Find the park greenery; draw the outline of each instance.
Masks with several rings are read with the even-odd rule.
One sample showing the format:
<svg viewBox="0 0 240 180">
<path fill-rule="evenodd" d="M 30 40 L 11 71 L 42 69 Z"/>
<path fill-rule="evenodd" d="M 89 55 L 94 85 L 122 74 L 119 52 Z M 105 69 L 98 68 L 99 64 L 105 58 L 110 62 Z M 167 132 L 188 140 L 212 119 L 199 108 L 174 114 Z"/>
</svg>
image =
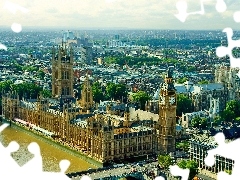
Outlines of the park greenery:
<svg viewBox="0 0 240 180">
<path fill-rule="evenodd" d="M 180 168 L 185 169 L 189 169 L 190 171 L 188 180 L 192 180 L 198 173 L 198 166 L 197 162 L 196 162 L 192 160 L 182 160 L 177 163 L 177 164 Z"/>
</svg>

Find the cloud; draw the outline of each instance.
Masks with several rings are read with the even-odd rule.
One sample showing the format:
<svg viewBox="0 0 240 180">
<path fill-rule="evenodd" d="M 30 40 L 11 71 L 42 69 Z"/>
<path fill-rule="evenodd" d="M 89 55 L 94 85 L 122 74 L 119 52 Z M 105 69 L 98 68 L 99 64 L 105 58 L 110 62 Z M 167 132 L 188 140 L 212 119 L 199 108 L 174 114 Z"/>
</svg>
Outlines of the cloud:
<svg viewBox="0 0 240 180">
<path fill-rule="evenodd" d="M 145 28 L 149 29 L 153 28 L 164 29 L 200 28 L 204 27 L 210 29 L 217 27 L 224 27 L 223 21 L 224 22 L 229 21 L 233 27 L 237 27 L 237 24 L 232 19 L 233 14 L 240 6 L 240 2 L 236 2 L 235 0 L 225 0 L 228 7 L 226 12 L 221 14 L 217 13 L 215 8 L 216 0 L 204 0 L 205 14 L 203 15 L 197 15 L 189 16 L 184 24 L 178 21 L 173 15 L 177 13 L 176 4 L 177 0 L 70 0 L 12 0 L 11 3 L 16 3 L 29 10 L 28 15 L 18 12 L 16 16 L 5 10 L 1 18 L 1 24 L 9 26 L 14 22 L 19 22 L 23 24 L 23 28 L 26 26 L 65 26 L 70 28 L 98 27 L 114 27 Z M 193 1 L 191 0 L 187 0 L 188 6 L 188 10 L 189 12 L 200 10 L 200 0 Z M 205 22 L 203 25 L 195 21 Z"/>
</svg>

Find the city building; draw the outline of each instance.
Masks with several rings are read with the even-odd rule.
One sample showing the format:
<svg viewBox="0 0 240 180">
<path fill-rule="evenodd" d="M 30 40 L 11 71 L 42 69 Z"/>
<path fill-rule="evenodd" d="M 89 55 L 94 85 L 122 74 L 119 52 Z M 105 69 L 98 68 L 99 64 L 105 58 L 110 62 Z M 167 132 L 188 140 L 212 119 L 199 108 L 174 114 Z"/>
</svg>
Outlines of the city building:
<svg viewBox="0 0 240 180">
<path fill-rule="evenodd" d="M 214 166 L 210 167 L 210 166 L 205 165 L 205 159 L 208 154 L 208 150 L 215 149 L 218 145 L 213 136 L 214 135 L 219 132 L 223 132 L 223 135 L 224 133 L 226 139 L 225 142 L 228 143 L 240 137 L 240 127 L 234 126 L 233 127 L 229 127 L 218 129 L 211 129 L 210 132 L 205 133 L 201 134 L 193 134 L 193 135 L 189 142 L 190 142 L 190 147 L 189 151 L 190 155 L 190 160 L 193 160 L 198 163 L 199 168 L 201 169 L 201 173 L 205 174 L 213 178 L 216 178 L 217 173 L 221 171 L 232 170 L 232 169 L 234 165 L 234 160 L 232 159 L 226 158 L 222 156 L 218 155 L 216 155 Z"/>
<path fill-rule="evenodd" d="M 2 99 L 3 115 L 6 119 L 26 126 L 30 129 L 43 132 L 54 140 L 72 148 L 87 156 L 96 160 L 102 163 L 107 163 L 113 161 L 122 160 L 131 158 L 144 157 L 161 153 L 166 153 L 175 152 L 176 116 L 176 91 L 173 84 L 172 71 L 169 69 L 165 78 L 165 82 L 161 84 L 160 93 L 161 100 L 159 104 L 159 117 L 149 112 L 152 116 L 143 116 L 139 117 L 143 112 L 134 112 L 136 117 L 131 114 L 129 105 L 126 104 L 124 112 L 122 116 L 112 113 L 111 106 L 107 106 L 106 112 L 94 113 L 95 104 L 93 101 L 91 86 L 87 74 L 84 82 L 80 99 L 74 98 L 73 86 L 72 49 L 62 46 L 57 49 L 53 48 L 52 65 L 52 98 L 44 98 L 40 95 L 38 99 L 20 99 L 18 95 L 14 92 L 4 93 Z"/>
<path fill-rule="evenodd" d="M 185 83 L 181 84 L 175 83 L 174 85 L 178 94 L 184 94 L 188 96 L 192 101 L 194 109 L 194 111 L 200 111 L 209 110 L 211 103 L 209 103 L 215 99 L 215 101 L 219 102 L 217 110 L 218 111 L 220 112 L 225 109 L 226 103 L 231 100 L 234 100 L 239 99 L 239 86 L 239 78 L 237 73 L 239 69 L 234 69 L 224 66 L 217 66 L 215 72 L 215 81 L 214 83 L 202 84 L 196 84 L 190 81 L 186 81 Z M 157 90 L 154 96 L 155 100 L 159 99 L 159 90 Z"/>
<path fill-rule="evenodd" d="M 91 46 L 85 46 L 81 47 L 81 56 L 82 62 L 86 63 L 87 64 L 92 64 L 93 58 L 93 51 Z"/>
</svg>

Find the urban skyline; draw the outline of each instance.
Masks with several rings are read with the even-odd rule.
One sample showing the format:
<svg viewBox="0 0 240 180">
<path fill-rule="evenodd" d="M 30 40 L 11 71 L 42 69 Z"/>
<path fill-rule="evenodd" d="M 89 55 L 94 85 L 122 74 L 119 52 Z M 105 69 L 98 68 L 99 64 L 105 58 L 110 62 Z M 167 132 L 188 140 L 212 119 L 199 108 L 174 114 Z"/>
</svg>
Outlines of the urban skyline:
<svg viewBox="0 0 240 180">
<path fill-rule="evenodd" d="M 33 1 L 25 0 L 24 1 L 17 0 L 9 2 L 2 2 L 0 5 L 3 9 L 3 12 L 1 16 L 1 26 L 10 27 L 13 22 L 22 24 L 23 29 L 30 27 L 46 27 L 51 28 L 55 27 L 64 28 L 105 29 L 115 28 L 144 29 L 165 29 L 204 30 L 211 30 L 215 29 L 220 30 L 226 27 L 232 27 L 235 31 L 239 29 L 238 23 L 234 22 L 233 15 L 238 9 L 240 3 L 232 0 L 225 0 L 228 9 L 222 13 L 218 13 L 215 8 L 216 1 L 203 1 L 205 13 L 202 15 L 197 14 L 189 16 L 184 23 L 180 22 L 174 15 L 178 13 L 176 6 L 177 0 L 166 1 L 146 0 L 135 1 L 117 0 L 94 0 L 81 2 L 74 0 L 68 3 L 64 0 L 58 2 L 54 0 L 50 2 L 37 0 Z M 195 3 L 188 0 L 188 12 L 200 11 L 200 1 Z M 22 11 L 17 8 L 9 7 L 10 3 L 15 3 L 26 9 L 26 11 Z"/>
</svg>

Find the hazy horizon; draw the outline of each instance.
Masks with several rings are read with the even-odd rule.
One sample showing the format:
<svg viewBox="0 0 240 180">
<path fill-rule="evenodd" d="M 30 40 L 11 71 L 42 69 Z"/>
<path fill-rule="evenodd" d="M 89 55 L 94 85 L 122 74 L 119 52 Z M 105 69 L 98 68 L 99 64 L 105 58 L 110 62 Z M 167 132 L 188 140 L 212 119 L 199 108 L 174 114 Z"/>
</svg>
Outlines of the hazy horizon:
<svg viewBox="0 0 240 180">
<path fill-rule="evenodd" d="M 228 9 L 223 13 L 218 13 L 215 8 L 216 0 L 209 1 L 205 0 L 204 3 L 205 14 L 201 15 L 198 14 L 189 16 L 184 23 L 180 22 L 174 15 L 178 13 L 176 6 L 177 0 L 94 0 L 73 0 L 69 1 L 63 0 L 58 1 L 54 0 L 47 1 L 45 0 L 13 0 L 11 1 L 1 2 L 0 5 L 3 9 L 1 16 L 1 21 L 0 26 L 8 27 L 11 28 L 11 24 L 15 22 L 21 24 L 23 29 L 35 28 L 62 29 L 64 30 L 69 29 L 126 29 L 173 30 L 221 30 L 227 27 L 230 27 L 234 30 L 240 30 L 240 25 L 233 20 L 233 13 L 240 10 L 240 2 L 232 0 L 225 0 Z M 186 0 L 188 3 L 188 12 L 200 11 L 200 0 L 193 2 L 190 0 Z M 8 5 L 12 3 L 18 4 L 20 8 L 14 8 Z"/>
</svg>

